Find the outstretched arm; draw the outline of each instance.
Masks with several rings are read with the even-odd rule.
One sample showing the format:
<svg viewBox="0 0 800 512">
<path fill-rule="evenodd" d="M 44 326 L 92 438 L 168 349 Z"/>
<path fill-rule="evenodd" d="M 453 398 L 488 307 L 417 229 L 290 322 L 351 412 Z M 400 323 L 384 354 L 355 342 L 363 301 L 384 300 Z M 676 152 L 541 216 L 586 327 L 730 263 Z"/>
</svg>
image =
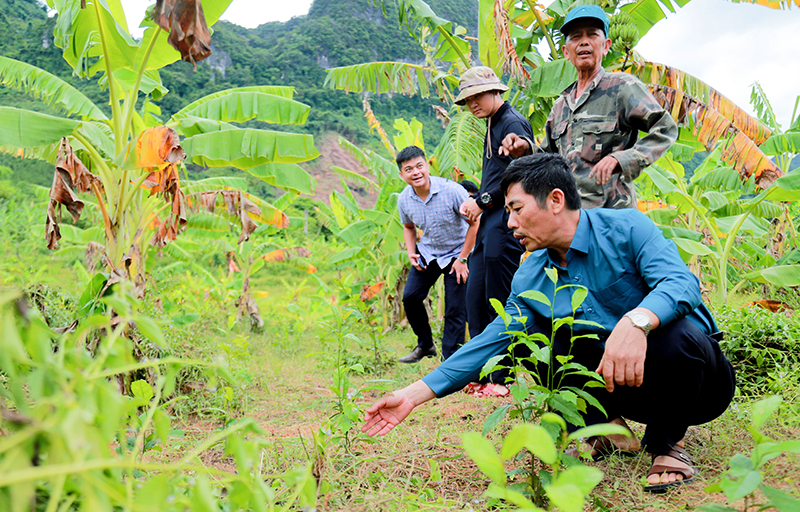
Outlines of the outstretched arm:
<svg viewBox="0 0 800 512">
<path fill-rule="evenodd" d="M 400 423 L 419 405 L 436 397 L 433 392 L 423 381 L 419 380 L 407 387 L 385 396 L 377 401 L 365 413 L 365 423 L 362 427 L 362 431 L 370 436 L 383 436 Z"/>
</svg>

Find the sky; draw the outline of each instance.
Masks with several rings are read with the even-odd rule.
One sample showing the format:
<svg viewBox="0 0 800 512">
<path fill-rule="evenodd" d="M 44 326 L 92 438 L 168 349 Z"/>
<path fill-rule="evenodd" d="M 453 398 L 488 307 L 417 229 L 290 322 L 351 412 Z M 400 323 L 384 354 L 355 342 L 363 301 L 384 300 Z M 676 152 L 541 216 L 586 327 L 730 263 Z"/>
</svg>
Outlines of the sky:
<svg viewBox="0 0 800 512">
<path fill-rule="evenodd" d="M 750 98 L 753 83 L 758 80 L 769 99 L 783 128 L 788 129 L 796 99 L 800 93 L 800 9 L 776 10 L 749 4 L 736 4 L 722 0 L 691 0 L 688 4 L 655 25 L 635 48 L 646 59 L 676 67 L 702 80 L 751 113 Z M 234 0 L 221 18 L 249 29 L 271 21 L 287 21 L 293 17 L 307 14 L 312 0 Z M 153 0 L 122 0 L 132 32 L 137 27 L 145 9 Z"/>
</svg>

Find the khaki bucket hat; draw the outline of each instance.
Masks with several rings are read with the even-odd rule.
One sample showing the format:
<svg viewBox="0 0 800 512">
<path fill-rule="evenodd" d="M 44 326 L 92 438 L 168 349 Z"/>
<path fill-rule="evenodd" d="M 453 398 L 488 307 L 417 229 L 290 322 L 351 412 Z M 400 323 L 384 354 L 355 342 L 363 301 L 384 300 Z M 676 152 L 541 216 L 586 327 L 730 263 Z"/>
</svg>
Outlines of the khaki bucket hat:
<svg viewBox="0 0 800 512">
<path fill-rule="evenodd" d="M 484 66 L 478 66 L 468 69 L 461 77 L 459 83 L 459 93 L 455 100 L 456 105 L 464 105 L 466 98 L 482 92 L 496 90 L 502 92 L 509 91 L 508 87 L 502 84 L 492 68 Z"/>
</svg>

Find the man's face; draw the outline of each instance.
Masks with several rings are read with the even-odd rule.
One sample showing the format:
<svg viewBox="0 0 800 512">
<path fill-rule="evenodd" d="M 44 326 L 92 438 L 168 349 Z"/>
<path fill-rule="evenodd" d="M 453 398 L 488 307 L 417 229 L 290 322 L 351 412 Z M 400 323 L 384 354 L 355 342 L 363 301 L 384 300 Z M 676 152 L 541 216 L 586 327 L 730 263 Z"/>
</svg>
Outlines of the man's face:
<svg viewBox="0 0 800 512">
<path fill-rule="evenodd" d="M 499 96 L 496 91 L 486 91 L 467 97 L 465 103 L 473 115 L 479 118 L 486 118 L 492 115 L 495 109 L 496 99 Z"/>
<path fill-rule="evenodd" d="M 548 247 L 548 245 L 553 239 L 554 228 L 553 215 L 548 204 L 543 210 L 539 207 L 534 197 L 524 192 L 520 183 L 514 183 L 508 190 L 506 196 L 506 210 L 509 216 L 508 227 L 514 231 L 513 235 L 528 252 Z"/>
<path fill-rule="evenodd" d="M 404 182 L 413 187 L 424 187 L 429 181 L 429 166 L 427 161 L 424 157 L 419 156 L 403 162 L 400 167 L 400 177 Z"/>
<path fill-rule="evenodd" d="M 602 58 L 609 52 L 611 41 L 605 35 L 602 29 L 597 27 L 591 20 L 578 20 L 574 25 L 566 39 L 566 43 L 563 47 L 564 56 L 573 64 L 578 71 L 594 71 L 602 67 Z"/>
</svg>

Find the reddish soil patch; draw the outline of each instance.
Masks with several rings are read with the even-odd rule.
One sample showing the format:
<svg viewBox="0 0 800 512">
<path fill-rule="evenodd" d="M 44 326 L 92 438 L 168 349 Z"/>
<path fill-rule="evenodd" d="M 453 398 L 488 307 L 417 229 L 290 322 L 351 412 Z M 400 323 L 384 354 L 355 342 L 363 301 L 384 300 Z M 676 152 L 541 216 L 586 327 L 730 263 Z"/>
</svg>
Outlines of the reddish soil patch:
<svg viewBox="0 0 800 512">
<path fill-rule="evenodd" d="M 317 180 L 317 188 L 313 198 L 329 204 L 329 195 L 334 189 L 342 193 L 341 178 L 331 167 L 337 166 L 360 174 L 371 179 L 373 178 L 368 171 L 360 165 L 356 159 L 338 145 L 339 134 L 329 132 L 315 137 L 315 144 L 320 153 L 320 157 L 302 166 Z M 377 193 L 361 189 L 354 185 L 349 185 L 361 208 L 366 208 L 374 205 Z"/>
</svg>

